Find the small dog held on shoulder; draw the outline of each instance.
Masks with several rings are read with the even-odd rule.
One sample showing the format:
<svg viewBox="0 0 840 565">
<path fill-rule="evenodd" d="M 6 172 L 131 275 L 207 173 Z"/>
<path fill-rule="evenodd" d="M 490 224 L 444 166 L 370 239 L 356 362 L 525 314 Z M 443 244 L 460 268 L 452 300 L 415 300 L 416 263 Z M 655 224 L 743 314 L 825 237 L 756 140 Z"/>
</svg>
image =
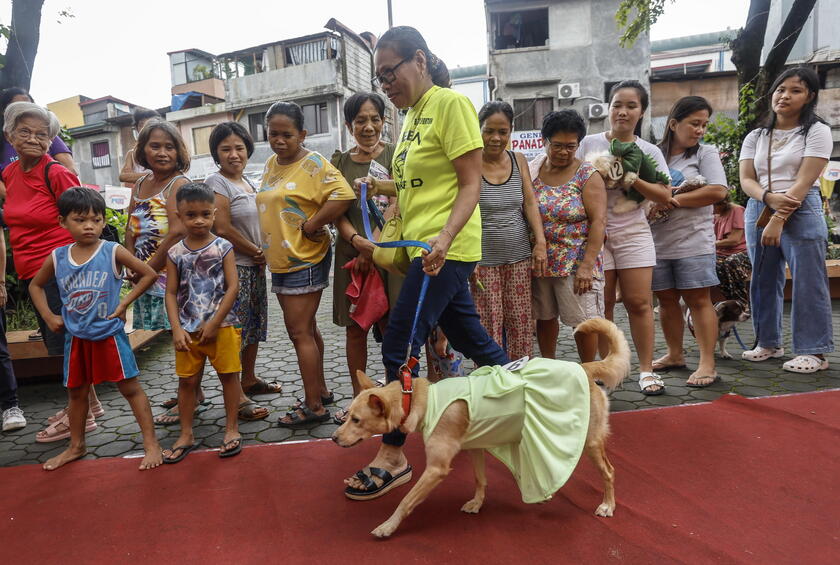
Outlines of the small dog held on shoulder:
<svg viewBox="0 0 840 565">
<path fill-rule="evenodd" d="M 379 538 L 390 537 L 402 522 L 450 472 L 453 458 L 463 447 L 469 451 L 474 468 L 476 483 L 474 496 L 462 506 L 461 511 L 472 514 L 478 513 L 485 499 L 486 481 L 484 462 L 484 449 L 465 447 L 477 427 L 484 428 L 487 424 L 486 416 L 476 427 L 470 420 L 471 407 L 465 399 L 440 398 L 441 391 L 451 390 L 440 386 L 448 380 L 431 385 L 426 378 L 414 378 L 409 413 L 404 415 L 400 382 L 394 382 L 377 389 L 371 380 L 360 371 L 358 375 L 364 389 L 353 401 L 349 408 L 347 421 L 334 432 L 332 439 L 341 447 L 351 447 L 370 437 L 397 429 L 407 433 L 422 431 L 425 439 L 426 467 L 421 477 L 402 500 L 392 515 L 370 533 Z M 609 342 L 610 352 L 603 360 L 579 364 L 545 359 L 522 360 L 503 367 L 488 368 L 483 374 L 462 379 L 490 378 L 501 373 L 501 380 L 510 377 L 515 384 L 511 389 L 521 396 L 519 389 L 529 389 L 528 366 L 534 363 L 546 378 L 563 379 L 573 374 L 580 392 L 577 398 L 582 404 L 570 408 L 589 414 L 588 423 L 583 419 L 579 432 L 581 451 L 586 453 L 600 472 L 604 485 L 604 499 L 595 511 L 596 516 L 611 517 L 615 511 L 614 469 L 607 457 L 605 446 L 609 430 L 609 406 L 606 394 L 596 381 L 611 390 L 618 386 L 630 372 L 630 351 L 624 335 L 612 322 L 604 319 L 590 319 L 576 327 L 575 333 L 600 334 Z M 569 476 L 565 475 L 550 485 L 551 492 L 542 491 L 526 500 L 526 490 L 518 479 L 525 502 L 541 502 L 550 498 Z M 444 407 L 431 429 L 425 429 L 424 420 L 435 402 Z M 510 437 L 509 426 L 505 420 L 503 435 L 508 434 L 498 445 L 504 449 L 517 449 L 519 439 Z M 555 413 L 566 413 L 570 406 L 561 406 L 555 402 Z M 579 460 L 575 457 L 568 461 L 569 475 Z M 525 403 L 522 399 L 522 412 L 533 409 L 534 402 Z M 524 427 L 516 432 L 524 437 L 527 432 Z M 497 458 L 496 445 L 489 448 Z M 550 394 L 541 398 L 552 402 Z M 481 443 L 486 446 L 488 442 L 485 435 Z M 546 465 L 554 462 L 546 460 L 540 463 Z M 441 387 L 431 392 L 430 387 Z M 474 381 L 465 387 L 474 387 Z M 536 453 L 544 452 L 538 447 Z"/>
</svg>

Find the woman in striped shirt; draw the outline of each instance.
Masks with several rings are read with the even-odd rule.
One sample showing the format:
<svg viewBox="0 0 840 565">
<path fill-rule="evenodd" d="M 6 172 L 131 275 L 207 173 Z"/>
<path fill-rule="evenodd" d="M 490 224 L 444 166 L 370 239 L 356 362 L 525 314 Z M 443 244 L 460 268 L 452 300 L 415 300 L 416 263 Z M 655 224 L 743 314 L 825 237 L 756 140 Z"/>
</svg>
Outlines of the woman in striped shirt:
<svg viewBox="0 0 840 565">
<path fill-rule="evenodd" d="M 546 246 L 542 223 L 528 172 L 527 164 L 524 155 L 507 150 L 513 124 L 513 110 L 507 102 L 493 101 L 484 105 L 478 115 L 484 144 L 482 156 L 482 181 L 479 205 L 482 223 L 482 258 L 471 281 L 471 289 L 482 324 L 497 343 L 503 344 L 511 360 L 532 355 L 533 321 L 531 313 L 531 271 L 541 277 L 546 263 Z M 534 241 L 533 250 L 531 244 L 531 233 Z"/>
</svg>

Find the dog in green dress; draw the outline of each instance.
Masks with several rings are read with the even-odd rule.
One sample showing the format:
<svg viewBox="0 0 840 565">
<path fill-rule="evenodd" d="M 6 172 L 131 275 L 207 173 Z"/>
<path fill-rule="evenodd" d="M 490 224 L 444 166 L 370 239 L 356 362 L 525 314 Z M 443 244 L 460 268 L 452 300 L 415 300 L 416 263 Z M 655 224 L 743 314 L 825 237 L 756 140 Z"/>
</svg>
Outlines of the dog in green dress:
<svg viewBox="0 0 840 565">
<path fill-rule="evenodd" d="M 630 370 L 630 351 L 623 333 L 610 320 L 590 319 L 579 325 L 575 333 L 602 335 L 607 339 L 611 351 L 604 360 L 580 364 L 558 360 L 525 358 L 503 366 L 484 366 L 468 376 L 445 379 L 433 384 L 422 378 L 414 380 L 407 412 L 403 407 L 403 393 L 399 381 L 378 389 L 362 371 L 357 374 L 364 389 L 350 404 L 347 421 L 334 432 L 332 439 L 341 447 L 351 447 L 372 436 L 399 429 L 405 433 L 417 431 L 423 433 L 426 455 L 426 467 L 422 475 L 388 520 L 371 532 L 377 537 L 390 537 L 404 518 L 449 474 L 453 457 L 464 448 L 469 451 L 475 468 L 476 488 L 473 498 L 460 509 L 468 513 L 478 513 L 485 498 L 486 483 L 484 457 L 485 450 L 504 463 L 514 475 L 525 503 L 546 502 L 568 479 L 584 451 L 600 471 L 604 484 L 604 498 L 594 513 L 604 517 L 612 516 L 615 508 L 614 470 L 606 455 L 605 445 L 609 430 L 608 422 L 609 408 L 607 397 L 596 381 L 611 389 L 621 383 Z M 371 474 L 387 483 L 391 475 L 382 469 L 370 468 Z M 391 488 L 381 488 L 382 495 Z"/>
<path fill-rule="evenodd" d="M 645 198 L 633 185 L 638 178 L 650 183 L 670 185 L 670 177 L 658 169 L 656 162 L 649 156 L 643 152 L 635 142 L 622 142 L 613 138 L 608 152 L 595 153 L 585 156 L 585 160 L 591 162 L 604 179 L 607 190 L 621 190 L 623 195 L 613 207 L 613 213 L 622 214 L 636 209 Z"/>
</svg>

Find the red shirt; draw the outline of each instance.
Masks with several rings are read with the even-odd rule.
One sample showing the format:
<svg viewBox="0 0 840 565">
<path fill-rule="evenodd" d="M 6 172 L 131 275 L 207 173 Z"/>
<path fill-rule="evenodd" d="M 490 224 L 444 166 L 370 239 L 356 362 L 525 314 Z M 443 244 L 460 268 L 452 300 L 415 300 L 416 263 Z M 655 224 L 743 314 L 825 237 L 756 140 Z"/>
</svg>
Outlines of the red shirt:
<svg viewBox="0 0 840 565">
<path fill-rule="evenodd" d="M 714 227 L 716 240 L 720 240 L 724 239 L 735 229 L 742 229 L 741 241 L 734 246 L 730 247 L 716 247 L 716 253 L 720 256 L 729 256 L 741 252 L 746 251 L 745 235 L 743 231 L 745 226 L 744 217 L 744 208 L 733 203 L 730 207 L 729 213 L 722 217 L 714 214 Z"/>
<path fill-rule="evenodd" d="M 3 169 L 2 177 L 6 187 L 6 201 L 3 208 L 16 270 L 19 278 L 26 280 L 35 276 L 46 258 L 55 248 L 74 242 L 70 233 L 59 225 L 58 218 L 57 198 L 68 188 L 81 185 L 79 179 L 62 165 L 54 165 L 49 169 L 50 190 L 45 183 L 44 170 L 46 163 L 54 159 L 45 154 L 38 163 L 28 172 L 23 171 L 18 160 Z"/>
</svg>

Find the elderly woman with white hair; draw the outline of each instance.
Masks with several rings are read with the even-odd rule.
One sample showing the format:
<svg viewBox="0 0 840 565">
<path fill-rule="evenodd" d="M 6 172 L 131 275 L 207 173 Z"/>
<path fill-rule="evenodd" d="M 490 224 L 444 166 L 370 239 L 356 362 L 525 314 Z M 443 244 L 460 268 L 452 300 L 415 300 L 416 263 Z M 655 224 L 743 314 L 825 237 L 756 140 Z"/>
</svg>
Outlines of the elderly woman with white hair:
<svg viewBox="0 0 840 565">
<path fill-rule="evenodd" d="M 3 133 L 19 157 L 2 171 L 2 179 L 6 187 L 6 198 L 2 214 L 9 231 L 9 239 L 19 280 L 27 287 L 45 260 L 55 248 L 73 243 L 73 238 L 58 222 L 57 198 L 67 189 L 80 184 L 78 177 L 48 155 L 51 142 L 58 134 L 60 125 L 55 115 L 47 109 L 30 102 L 14 102 L 7 107 L 4 113 Z M 49 355 L 64 355 L 64 336 L 50 331 L 36 310 L 38 322 Z M 39 441 L 55 441 L 69 437 L 69 423 L 59 415 L 55 422 L 35 437 Z M 50 309 L 60 315 L 62 305 L 54 279 L 45 288 Z M 101 405 L 93 394 L 91 400 L 93 414 L 101 411 Z M 91 418 L 86 427 L 91 430 L 97 426 Z"/>
</svg>

